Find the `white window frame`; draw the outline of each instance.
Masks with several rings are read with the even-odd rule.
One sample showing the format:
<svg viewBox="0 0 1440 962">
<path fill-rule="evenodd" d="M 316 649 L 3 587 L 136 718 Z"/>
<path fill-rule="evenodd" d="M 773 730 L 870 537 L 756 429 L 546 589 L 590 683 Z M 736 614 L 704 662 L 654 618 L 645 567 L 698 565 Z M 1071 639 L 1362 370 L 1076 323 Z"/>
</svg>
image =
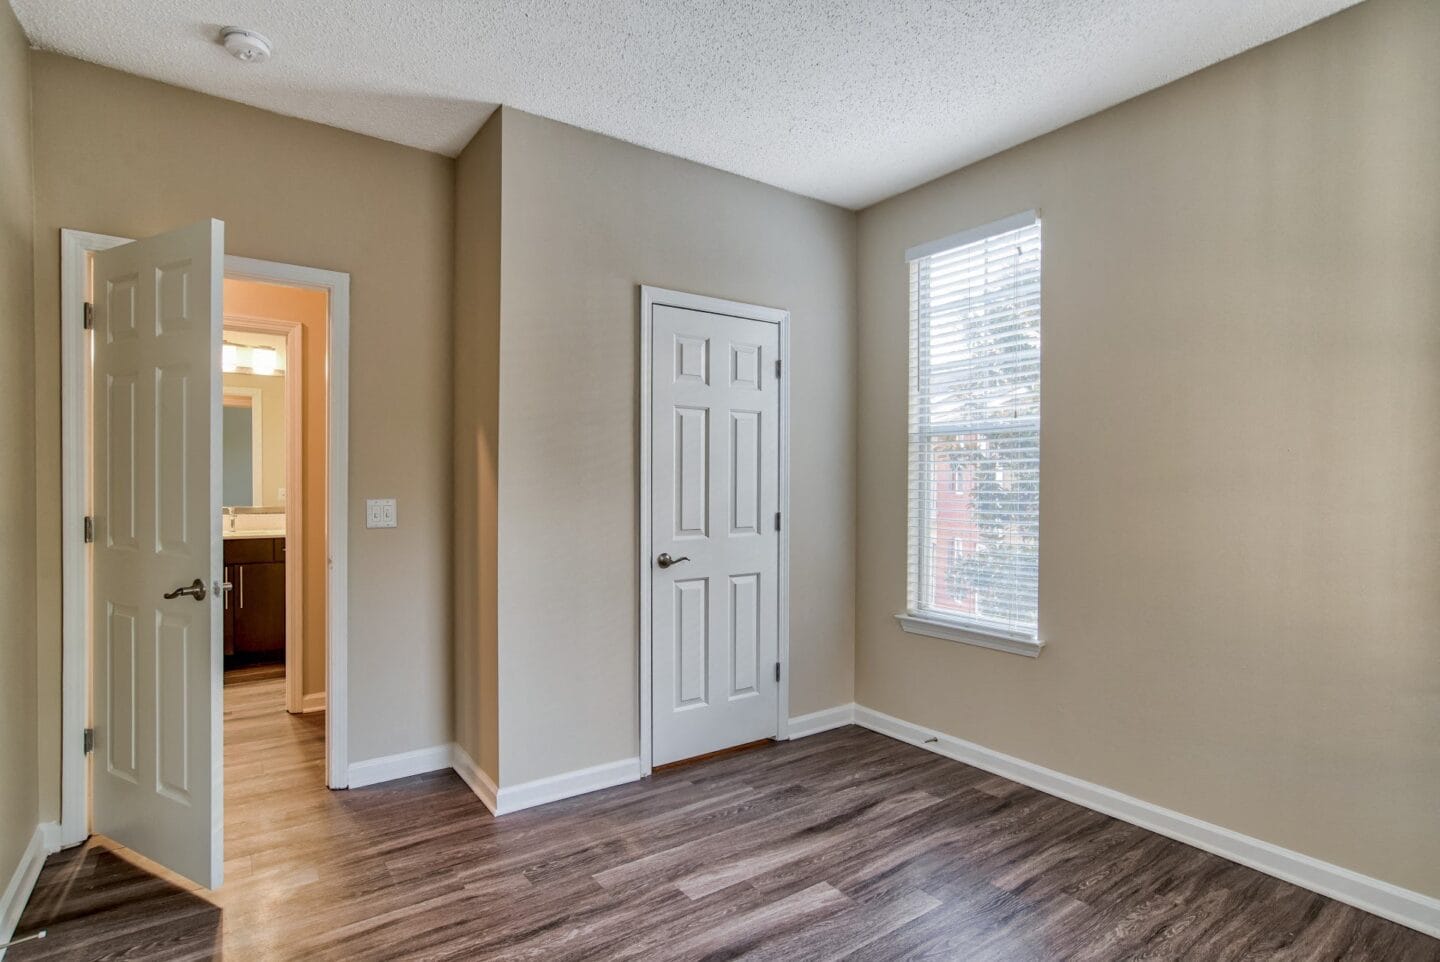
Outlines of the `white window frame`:
<svg viewBox="0 0 1440 962">
<path fill-rule="evenodd" d="M 930 609 L 921 609 L 908 600 L 906 609 L 895 616 L 905 632 L 1037 658 L 1045 644 L 1037 630 L 1033 635 L 959 618 L 952 618 Z M 917 260 L 1041 222 L 1039 212 L 1031 210 L 909 249 L 906 253 L 907 265 Z M 910 429 L 907 425 L 907 599 L 915 599 L 917 587 L 912 580 L 920 577 L 929 564 L 916 557 L 917 545 L 911 541 L 909 532 L 910 500 L 913 480 L 908 477 L 910 458 Z M 907 408 L 916 404 L 915 373 L 913 369 L 907 381 Z M 913 302 L 910 306 L 911 337 L 917 336 L 913 326 L 920 322 Z M 917 490 L 928 491 L 923 483 Z"/>
</svg>

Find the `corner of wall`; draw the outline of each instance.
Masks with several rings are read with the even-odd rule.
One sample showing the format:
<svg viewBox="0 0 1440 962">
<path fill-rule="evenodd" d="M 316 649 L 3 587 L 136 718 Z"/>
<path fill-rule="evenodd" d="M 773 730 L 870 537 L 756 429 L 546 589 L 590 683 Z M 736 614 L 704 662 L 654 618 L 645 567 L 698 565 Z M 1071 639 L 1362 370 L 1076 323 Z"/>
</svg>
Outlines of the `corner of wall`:
<svg viewBox="0 0 1440 962">
<path fill-rule="evenodd" d="M 454 265 L 452 311 L 452 496 L 455 522 L 452 549 L 454 600 L 452 644 L 453 723 L 455 744 L 476 769 L 498 775 L 498 653 L 496 641 L 496 558 L 498 533 L 500 236 L 501 112 L 497 109 L 476 133 L 455 163 Z"/>
</svg>

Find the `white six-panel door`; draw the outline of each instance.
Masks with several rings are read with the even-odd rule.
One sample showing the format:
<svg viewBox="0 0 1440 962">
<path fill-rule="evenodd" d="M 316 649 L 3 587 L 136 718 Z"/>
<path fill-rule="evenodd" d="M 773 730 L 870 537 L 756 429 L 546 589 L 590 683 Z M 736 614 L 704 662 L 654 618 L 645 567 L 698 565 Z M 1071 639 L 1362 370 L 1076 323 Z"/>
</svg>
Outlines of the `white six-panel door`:
<svg viewBox="0 0 1440 962">
<path fill-rule="evenodd" d="M 222 860 L 221 605 L 218 577 L 222 570 L 220 533 L 219 356 L 222 318 L 223 224 L 213 220 L 94 254 L 92 292 L 94 307 L 92 406 L 93 518 L 92 596 L 95 747 L 93 777 L 93 829 L 209 888 L 220 885 Z M 196 584 L 194 593 L 163 597 Z"/>
<path fill-rule="evenodd" d="M 653 764 L 660 765 L 777 735 L 778 722 L 779 425 L 779 327 L 776 323 L 658 304 L 652 306 L 651 381 L 651 580 Z"/>
</svg>

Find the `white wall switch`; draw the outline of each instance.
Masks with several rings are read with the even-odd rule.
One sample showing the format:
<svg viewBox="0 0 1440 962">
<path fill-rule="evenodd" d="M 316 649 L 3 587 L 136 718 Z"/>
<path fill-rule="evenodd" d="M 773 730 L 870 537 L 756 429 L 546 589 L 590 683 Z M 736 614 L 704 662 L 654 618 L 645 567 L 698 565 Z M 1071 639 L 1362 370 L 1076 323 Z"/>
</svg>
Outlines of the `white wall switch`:
<svg viewBox="0 0 1440 962">
<path fill-rule="evenodd" d="M 395 499 L 367 499 L 366 506 L 366 528 L 393 528 L 397 526 L 397 511 Z"/>
</svg>

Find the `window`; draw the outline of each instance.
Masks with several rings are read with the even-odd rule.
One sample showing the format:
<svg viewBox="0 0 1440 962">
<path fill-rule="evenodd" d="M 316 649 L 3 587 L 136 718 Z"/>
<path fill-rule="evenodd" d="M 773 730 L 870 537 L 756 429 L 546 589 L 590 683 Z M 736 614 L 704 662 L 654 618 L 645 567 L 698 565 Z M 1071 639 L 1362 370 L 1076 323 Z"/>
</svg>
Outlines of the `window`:
<svg viewBox="0 0 1440 962">
<path fill-rule="evenodd" d="M 911 280 L 909 434 L 908 609 L 900 620 L 907 630 L 1033 654 L 1038 653 L 1039 440 L 1041 331 L 1041 227 L 1037 214 L 1030 212 L 908 251 Z"/>
</svg>

